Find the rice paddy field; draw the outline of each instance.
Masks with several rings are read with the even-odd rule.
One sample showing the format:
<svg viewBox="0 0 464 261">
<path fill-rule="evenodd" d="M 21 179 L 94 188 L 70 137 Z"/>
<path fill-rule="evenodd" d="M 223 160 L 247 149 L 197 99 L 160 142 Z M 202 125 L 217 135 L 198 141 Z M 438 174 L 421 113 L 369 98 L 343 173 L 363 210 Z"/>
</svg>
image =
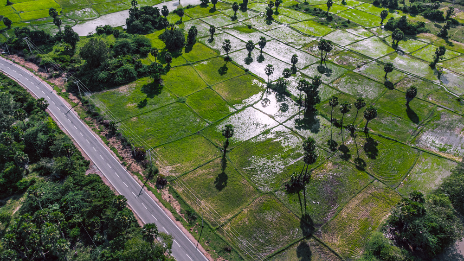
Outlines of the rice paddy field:
<svg viewBox="0 0 464 261">
<path fill-rule="evenodd" d="M 347 29 L 319 23 L 315 16 L 289 8 L 299 2 L 286 0 L 280 7 L 278 19 L 266 22 L 261 13 L 267 4 L 257 1 L 250 3 L 248 12 L 238 11 L 236 19 L 232 19 L 231 2 L 226 0 L 217 11 L 210 12 L 211 7 L 198 6 L 185 11 L 183 29 L 196 25 L 199 38 L 193 48 L 184 51 L 173 60 L 172 67 L 163 77 L 164 86 L 155 93 L 151 78 L 143 78 L 129 84 L 92 95 L 104 104 L 119 120 L 120 130 L 131 140 L 144 140 L 134 145 L 144 147 L 152 153 L 161 173 L 169 177 L 170 187 L 238 254 L 234 259 L 255 260 L 336 260 L 354 259 L 360 256 L 371 233 L 379 227 L 393 206 L 413 190 L 428 192 L 434 189 L 464 155 L 464 105 L 459 98 L 464 92 L 464 44 L 451 40 L 447 41 L 425 34 L 399 41 L 399 52 L 391 46 L 391 33 L 380 28 L 379 8 L 367 3 L 349 0 L 345 6 L 338 2 L 329 11 L 341 19 L 350 19 L 352 25 Z M 105 1 L 39 0 L 33 8 L 25 2 L 15 4 L 4 10 L 17 17 L 13 22 L 22 23 L 28 16 L 37 19 L 45 9 L 54 6 L 74 21 L 90 19 L 111 11 L 119 10 L 130 3 Z M 366 123 L 362 111 L 352 106 L 351 111 L 343 116 L 345 124 L 352 123 L 358 128 L 353 136 L 330 121 L 331 114 L 339 121 L 343 117 L 337 106 L 333 111 L 327 100 L 333 95 L 352 104 L 359 96 L 378 109 L 378 116 L 369 123 L 369 134 L 361 132 Z M 304 166 L 302 143 L 308 136 L 316 139 L 318 158 L 309 168 L 312 178 L 302 194 L 288 194 L 284 185 L 293 173 L 301 171 Z M 320 102 L 317 106 L 317 113 L 305 114 L 297 102 L 297 82 L 302 79 L 310 80 L 321 75 Z M 290 68 L 293 53 L 299 57 L 294 73 L 288 80 L 288 94 L 277 93 L 265 86 L 280 77 L 284 68 Z M 438 63 L 441 73 L 428 66 L 435 48 L 441 44 L 448 48 L 447 55 Z M 335 46 L 321 66 L 317 44 L 320 39 L 331 40 Z M 226 124 L 234 124 L 235 132 L 225 157 L 222 149 L 224 138 L 221 131 Z M 263 35 L 268 41 L 261 54 L 258 45 L 249 55 L 244 46 L 248 40 L 257 42 Z M 407 107 L 404 93 L 412 85 L 418 87 L 418 95 Z M 158 38 L 160 31 L 146 36 L 155 48 L 164 49 L 164 44 Z M 230 61 L 224 61 L 225 53 L 221 47 L 225 38 L 231 41 Z M 395 69 L 386 78 L 382 65 L 387 62 L 394 63 Z M 324 2 L 308 0 L 309 8 L 324 8 Z M 268 77 L 263 70 L 268 63 L 274 66 L 274 73 Z M 210 25 L 216 26 L 216 34 L 211 38 L 208 31 Z M 327 145 L 331 136 L 336 143 L 335 149 Z M 153 5 L 159 2 L 146 0 L 140 3 Z M 389 88 L 385 86 L 386 79 L 394 85 Z M 149 56 L 143 63 L 155 61 Z"/>
</svg>

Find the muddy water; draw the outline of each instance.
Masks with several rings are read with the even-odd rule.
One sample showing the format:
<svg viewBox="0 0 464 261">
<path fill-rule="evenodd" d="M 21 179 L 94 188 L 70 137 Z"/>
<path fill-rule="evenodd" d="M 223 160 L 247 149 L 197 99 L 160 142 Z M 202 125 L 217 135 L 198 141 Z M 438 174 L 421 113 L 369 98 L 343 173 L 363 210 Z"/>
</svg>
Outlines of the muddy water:
<svg viewBox="0 0 464 261">
<path fill-rule="evenodd" d="M 101 16 L 98 18 L 84 22 L 73 27 L 73 30 L 81 36 L 85 36 L 90 33 L 94 33 L 97 26 L 109 25 L 114 27 L 121 26 L 125 25 L 126 20 L 129 16 L 129 10 L 120 11 Z M 200 0 L 174 0 L 154 5 L 161 9 L 165 4 L 170 11 L 175 10 L 178 6 L 180 1 L 181 6 L 194 5 L 198 5 L 201 3 Z"/>
</svg>

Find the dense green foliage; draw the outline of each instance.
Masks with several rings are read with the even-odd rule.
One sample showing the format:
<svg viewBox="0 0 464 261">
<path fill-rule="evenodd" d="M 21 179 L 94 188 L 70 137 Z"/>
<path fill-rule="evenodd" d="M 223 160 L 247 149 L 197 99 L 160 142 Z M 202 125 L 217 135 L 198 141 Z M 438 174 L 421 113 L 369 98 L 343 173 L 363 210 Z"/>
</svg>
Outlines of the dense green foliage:
<svg viewBox="0 0 464 261">
<path fill-rule="evenodd" d="M 461 162 L 452 172 L 452 173 L 449 177 L 445 178 L 440 188 L 449 198 L 455 209 L 462 215 L 464 215 L 464 162 Z"/>
<path fill-rule="evenodd" d="M 171 29 L 170 30 L 166 30 L 163 34 L 161 34 L 159 38 L 166 44 L 166 48 L 171 51 L 177 51 L 184 47 L 185 43 L 185 37 L 183 29 L 171 27 Z M 196 29 L 194 30 L 189 32 L 190 37 L 196 37 L 195 31 Z M 194 38 L 189 39 L 193 39 L 189 41 L 194 41 Z M 190 45 L 194 42 L 189 42 Z"/>
<path fill-rule="evenodd" d="M 161 16 L 159 8 L 150 6 L 144 6 L 139 9 L 136 7 L 132 7 L 129 11 L 129 18 L 126 19 L 127 31 L 128 33 L 137 34 L 147 34 L 152 32 L 156 29 L 160 29 L 165 27 L 165 23 L 168 22 L 166 18 Z"/>
<path fill-rule="evenodd" d="M 68 137 L 63 133 L 45 111 L 47 104 L 43 99 L 36 100 L 25 90 L 1 73 L 0 102 L 0 129 L 1 133 L 0 149 L 2 157 L 0 159 L 0 183 L 1 189 L 0 199 L 27 189 L 26 197 L 15 219 L 1 219 L 5 229 L 0 232 L 0 260 L 7 260 L 147 260 L 174 260 L 167 255 L 172 245 L 172 238 L 164 234 L 159 234 L 164 242 L 154 241 L 154 237 L 159 236 L 155 224 L 146 224 L 144 228 L 139 227 L 133 214 L 126 206 L 126 199 L 122 196 L 117 196 L 102 181 L 97 174 L 84 175 L 90 163 L 85 160 Z M 28 178 L 33 173 L 39 174 L 39 178 Z"/>
<path fill-rule="evenodd" d="M 385 29 L 393 31 L 398 28 L 399 29 L 405 34 L 408 35 L 413 35 L 426 32 L 428 31 L 425 27 L 425 23 L 423 22 L 412 23 L 408 21 L 406 16 L 402 16 L 401 18 L 395 19 L 393 17 L 389 19 L 385 26 Z"/>
<path fill-rule="evenodd" d="M 442 252 L 447 247 L 463 237 L 463 227 L 448 197 L 444 194 L 438 192 L 430 194 L 425 197 L 421 192 L 415 191 L 411 193 L 409 198 L 404 198 L 392 211 L 392 213 L 387 220 L 386 230 L 393 238 L 396 243 L 406 249 L 410 249 L 417 255 L 427 257 L 432 257 Z"/>
</svg>

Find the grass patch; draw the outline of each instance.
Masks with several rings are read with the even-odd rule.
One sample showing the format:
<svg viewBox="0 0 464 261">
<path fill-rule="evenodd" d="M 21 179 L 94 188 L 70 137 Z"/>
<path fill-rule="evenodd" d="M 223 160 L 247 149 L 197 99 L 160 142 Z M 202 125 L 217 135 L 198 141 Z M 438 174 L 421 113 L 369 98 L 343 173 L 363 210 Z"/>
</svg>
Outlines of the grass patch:
<svg viewBox="0 0 464 261">
<path fill-rule="evenodd" d="M 340 65 L 350 70 L 357 69 L 355 68 L 360 68 L 365 64 L 371 61 L 370 59 L 360 55 L 348 50 L 338 52 L 329 57 L 328 59 L 336 64 Z"/>
<path fill-rule="evenodd" d="M 173 104 L 124 121 L 125 125 L 130 129 L 151 148 L 169 142 L 182 138 L 200 130 L 208 124 L 197 116 L 185 104 L 177 103 Z M 132 133 L 127 133 L 123 131 L 124 135 L 131 137 Z"/>
<path fill-rule="evenodd" d="M 363 246 L 368 240 L 371 233 L 377 229 L 390 210 L 396 203 L 400 201 L 401 197 L 391 189 L 383 187 L 377 184 L 372 184 L 367 187 L 348 203 L 338 215 L 326 225 L 322 229 L 322 234 L 321 239 L 344 258 L 353 258 L 360 255 L 363 251 Z"/>
<path fill-rule="evenodd" d="M 376 37 L 373 37 L 357 42 L 350 45 L 347 47 L 355 51 L 370 57 L 374 59 L 384 56 L 394 51 L 391 47 L 384 43 L 383 41 Z"/>
<path fill-rule="evenodd" d="M 428 62 L 432 62 L 434 59 L 433 57 L 435 52 L 438 47 L 434 45 L 430 45 L 417 51 L 413 53 L 412 52 L 412 56 L 419 58 Z M 445 54 L 442 59 L 445 60 L 452 59 L 462 54 L 451 50 L 446 50 Z"/>
<path fill-rule="evenodd" d="M 457 166 L 457 163 L 425 152 L 422 152 L 418 159 L 416 164 L 414 167 L 397 189 L 398 192 L 405 196 L 407 196 L 415 190 L 423 192 L 424 194 L 432 192 L 435 189 L 442 183 L 442 179 L 450 175 L 452 170 Z"/>
<path fill-rule="evenodd" d="M 356 73 L 359 73 L 377 81 L 381 82 L 385 82 L 385 76 L 384 65 L 380 63 L 373 61 L 373 62 L 365 64 L 365 65 L 355 70 Z M 397 70 L 393 70 L 392 72 L 388 73 L 387 78 L 390 81 L 395 84 L 407 76 L 403 73 Z"/>
<path fill-rule="evenodd" d="M 279 10 L 279 14 L 282 15 L 284 15 L 296 20 L 301 21 L 307 20 L 315 18 L 316 17 L 305 13 L 290 9 L 284 8 L 280 8 Z"/>
<path fill-rule="evenodd" d="M 439 38 L 435 40 L 437 41 L 432 42 L 437 46 L 445 46 L 447 50 L 450 50 L 462 53 L 464 53 L 464 43 L 461 43 L 453 40 L 449 40 L 445 41 L 444 39 L 440 38 Z"/>
<path fill-rule="evenodd" d="M 165 31 L 163 30 L 158 30 L 160 31 L 156 31 L 153 33 L 145 35 L 145 37 L 146 37 L 150 40 L 152 47 L 154 47 L 160 50 L 165 48 L 165 45 L 163 41 L 159 39 L 159 36 Z"/>
<path fill-rule="evenodd" d="M 352 161 L 359 157 L 363 162 L 364 160 L 365 168 L 358 162 L 358 168 L 364 168 L 370 173 L 386 184 L 392 187 L 396 187 L 402 180 L 414 163 L 418 153 L 418 151 L 408 146 L 389 139 L 383 138 L 376 135 L 370 135 L 367 137 L 361 133 L 357 137 L 346 144 L 354 156 Z M 362 127 L 364 127 L 365 122 L 363 122 Z"/>
<path fill-rule="evenodd" d="M 232 105 L 237 108 L 249 105 L 255 102 L 261 98 L 262 92 L 265 88 L 265 84 L 258 79 L 251 75 L 247 74 L 247 75 L 240 76 L 218 84 L 211 87 L 222 96 L 226 100 Z"/>
<path fill-rule="evenodd" d="M 200 135 L 195 134 L 153 149 L 154 155 L 156 155 L 156 162 L 160 169 L 160 173 L 170 176 L 178 176 L 188 171 L 190 171 L 207 162 L 221 155 L 220 151 L 210 142 Z"/>
<path fill-rule="evenodd" d="M 395 85 L 395 89 L 397 89 L 403 92 L 406 92 L 409 87 L 413 86 L 417 87 L 417 96 L 415 97 L 422 99 L 427 100 L 427 97 L 433 92 L 435 92 L 442 89 L 441 87 L 431 82 L 422 80 L 413 76 L 407 76 L 402 80 Z"/>
<path fill-rule="evenodd" d="M 453 59 L 448 60 L 444 62 L 443 62 L 442 66 L 447 68 L 453 71 L 458 72 L 463 72 L 464 70 L 464 56 L 460 56 Z"/>
<path fill-rule="evenodd" d="M 184 9 L 186 15 L 192 18 L 199 18 L 214 15 L 212 14 L 217 14 L 221 13 L 217 10 L 213 9 L 213 6 L 205 6 L 199 5 L 192 8 L 186 9 Z"/>
<path fill-rule="evenodd" d="M 222 55 L 225 55 L 226 53 L 222 48 L 223 43 L 225 39 L 226 39 L 230 40 L 231 44 L 231 52 L 244 48 L 245 44 L 239 39 L 235 37 L 225 33 L 221 33 L 219 34 L 215 34 L 212 40 L 210 37 L 208 37 L 200 38 L 198 41 L 204 44 Z"/>
<path fill-rule="evenodd" d="M 266 45 L 262 52 L 264 52 L 289 64 L 291 64 L 291 58 L 295 53 L 298 57 L 298 62 L 296 63 L 296 67 L 301 68 L 305 67 L 314 63 L 320 59 L 305 52 L 300 51 L 278 41 L 269 41 Z"/>
<path fill-rule="evenodd" d="M 217 57 L 219 58 L 215 58 L 195 64 L 194 67 L 198 73 L 204 80 L 208 84 L 212 85 L 220 82 L 225 81 L 231 78 L 244 74 L 243 70 L 234 64 L 225 62 L 222 57 Z"/>
<path fill-rule="evenodd" d="M 291 261 L 298 260 L 325 261 L 340 261 L 341 259 L 337 257 L 334 253 L 314 239 L 310 238 L 298 242 L 283 251 L 267 260 L 272 261 Z"/>
<path fill-rule="evenodd" d="M 375 132 L 400 141 L 403 142 L 408 142 L 421 130 L 420 126 L 413 122 L 408 119 L 404 119 L 391 113 L 387 111 L 382 109 L 378 109 L 378 116 L 369 123 L 369 128 Z M 359 128 L 365 127 L 364 125 L 360 123 Z"/>
<path fill-rule="evenodd" d="M 35 19 L 45 18 L 49 17 L 49 13 L 48 9 L 46 10 L 38 10 L 27 12 L 20 13 L 19 16 L 20 16 L 22 21 L 37 20 Z M 58 8 L 57 11 L 60 12 L 62 8 Z"/>
<path fill-rule="evenodd" d="M 244 21 L 241 23 L 250 24 L 251 24 L 253 28 L 264 32 L 265 31 L 271 30 L 281 26 L 280 24 L 274 21 L 269 21 L 264 18 L 265 17 L 258 16 L 256 16 L 252 18 Z"/>
<path fill-rule="evenodd" d="M 234 148 L 237 144 L 250 139 L 268 129 L 275 127 L 278 123 L 271 118 L 259 111 L 251 107 L 245 109 L 234 114 L 215 124 L 210 126 L 202 131 L 206 138 L 207 138 L 213 142 L 218 146 L 222 147 L 225 139 L 222 135 L 222 130 L 226 124 L 231 124 L 234 126 L 234 136 L 228 140 L 230 140 L 229 148 Z"/>
<path fill-rule="evenodd" d="M 334 13 L 335 14 L 348 9 L 348 7 L 342 5 L 334 4 L 333 4 L 330 9 L 330 13 Z M 322 10 L 327 12 L 328 9 L 326 4 L 320 4 L 322 5 L 316 5 L 311 7 L 314 8 L 318 8 Z"/>
<path fill-rule="evenodd" d="M 197 169 L 180 178 L 180 181 L 175 180 L 175 187 L 179 194 L 183 196 L 186 201 L 199 213 L 205 213 L 204 218 L 210 222 L 214 226 L 218 226 L 222 224 L 247 205 L 258 193 L 234 168 L 230 162 L 223 163 L 221 158 L 219 158 Z M 202 206 L 200 207 L 197 203 L 198 198 L 192 197 L 188 190 L 194 191 L 196 196 L 202 199 Z M 202 211 L 202 207 L 207 209 L 210 211 Z"/>
<path fill-rule="evenodd" d="M 444 90 L 440 89 L 429 94 L 427 98 L 427 100 L 431 102 L 439 105 L 447 109 L 456 113 L 463 114 L 464 112 L 464 105 L 459 102 L 456 96 L 455 96 Z"/>
<path fill-rule="evenodd" d="M 93 96 L 103 103 L 117 118 L 124 119 L 132 117 L 139 114 L 145 113 L 168 104 L 175 102 L 174 97 L 162 86 L 153 84 L 153 79 L 146 77 L 138 80 L 130 84 L 117 88 L 93 94 Z"/>
<path fill-rule="evenodd" d="M 257 199 L 243 211 L 224 226 L 223 230 L 229 233 L 221 232 L 238 248 L 249 253 L 247 257 L 253 260 L 261 259 L 298 238 L 302 236 L 300 225 L 300 221 L 292 214 L 279 202 L 272 196 L 264 195 Z M 230 231 L 241 236 L 239 238 L 231 237 Z"/>
<path fill-rule="evenodd" d="M 183 23 L 184 25 L 184 32 L 187 33 L 192 26 L 195 26 L 198 32 L 197 38 L 208 36 L 210 35 L 209 31 L 210 25 L 204 22 L 199 19 L 194 19 L 196 20 L 191 20 Z M 218 33 L 220 32 L 219 28 L 216 28 L 216 33 Z M 190 10 L 195 9 L 193 8 L 191 9 L 187 9 L 185 10 Z"/>
<path fill-rule="evenodd" d="M 384 85 L 373 81 L 365 77 L 358 74 L 352 72 L 348 72 L 342 77 L 336 80 L 332 84 L 332 86 L 338 89 L 343 92 L 348 93 L 356 97 L 361 97 L 370 100 L 375 100 L 378 96 L 382 94 L 385 89 Z"/>
<path fill-rule="evenodd" d="M 181 96 L 186 96 L 192 93 L 202 89 L 208 85 L 204 82 L 195 70 L 190 66 L 182 66 L 180 67 L 171 68 L 165 77 L 163 78 L 164 80 L 165 87 L 171 91 L 178 96 L 183 97 Z"/>
<path fill-rule="evenodd" d="M 106 2 L 108 3 L 96 4 L 92 5 L 92 8 L 98 12 L 101 15 L 117 12 L 125 10 L 127 10 L 131 7 L 129 6 L 131 5 L 119 2 Z"/>
<path fill-rule="evenodd" d="M 309 21 L 304 21 L 299 23 L 293 24 L 290 26 L 304 33 L 315 36 L 324 36 L 333 31 L 333 29 L 328 27 L 329 26 L 324 26 L 314 21 L 308 20 Z"/>
<path fill-rule="evenodd" d="M 415 51 L 427 45 L 428 44 L 422 41 L 411 39 L 404 39 L 400 41 L 397 48 L 407 53 L 410 53 Z M 388 42 L 392 42 L 392 37 L 390 36 L 384 39 Z M 424 48 L 418 51 L 419 52 L 422 50 L 429 48 L 427 47 Z"/>
<path fill-rule="evenodd" d="M 448 90 L 458 95 L 463 95 L 464 93 L 464 77 L 460 75 L 456 74 L 451 71 L 447 69 L 443 69 L 443 72 L 439 79 L 442 84 L 447 87 Z"/>
<path fill-rule="evenodd" d="M 252 18 L 258 15 L 258 13 L 250 11 L 243 11 L 239 9 L 236 14 L 237 18 L 237 21 L 241 21 Z M 220 11 L 220 12 L 229 17 L 229 18 L 232 22 L 232 18 L 234 15 L 234 11 L 230 8 L 228 8 Z"/>
<path fill-rule="evenodd" d="M 266 12 L 267 4 L 263 3 L 255 2 L 248 4 L 248 9 L 256 10 L 256 11 L 265 13 Z"/>
<path fill-rule="evenodd" d="M 359 124 L 362 119 L 365 108 L 362 108 L 356 117 L 356 109 L 353 105 L 357 98 L 348 94 L 340 93 L 335 96 L 338 97 L 340 103 L 343 102 L 349 102 L 352 106 L 350 112 L 346 113 L 344 117 L 344 126 L 351 123 L 355 125 Z M 317 106 L 318 110 L 326 116 L 326 118 L 330 120 L 330 116 L 332 108 L 330 107 L 328 99 Z M 341 111 L 340 113 L 339 107 L 335 107 L 333 111 L 333 118 L 336 119 L 341 120 L 342 116 Z M 334 132 L 340 132 L 340 127 L 333 127 Z"/>
<path fill-rule="evenodd" d="M 356 23 L 364 27 L 375 27 L 380 25 L 381 20 L 379 16 L 377 16 L 355 9 L 348 9 L 348 10 L 338 13 L 337 15 L 344 18 Z"/>
<path fill-rule="evenodd" d="M 214 122 L 228 115 L 234 111 L 220 96 L 210 89 L 204 89 L 193 94 L 188 96 L 186 103 L 196 112 L 204 119 L 210 122 Z"/>
<path fill-rule="evenodd" d="M 197 43 L 190 47 L 190 46 L 185 47 L 184 51 L 183 56 L 187 61 L 192 62 L 201 61 L 199 60 L 204 60 L 217 56 L 218 54 L 214 51 L 203 44 L 199 43 Z"/>
<path fill-rule="evenodd" d="M 358 26 L 358 27 L 346 29 L 346 31 L 347 31 L 356 35 L 366 38 L 370 37 L 374 35 L 371 31 L 365 29 L 365 28 Z"/>
<path fill-rule="evenodd" d="M 26 2 L 13 4 L 12 6 L 16 11 L 21 12 L 27 12 L 39 10 L 47 10 L 47 13 L 49 8 L 61 9 L 60 5 L 53 0 L 36 0 L 32 2 Z"/>
<path fill-rule="evenodd" d="M 337 213 L 341 206 L 343 206 L 373 179 L 366 173 L 357 169 L 354 165 L 345 161 L 347 157 L 342 158 L 336 155 L 316 169 L 311 174 L 311 180 L 306 186 L 306 213 L 310 215 L 316 228 L 323 226 L 328 221 Z M 294 212 L 300 217 L 305 211 L 304 193 L 300 191 L 300 195 L 296 194 L 288 194 L 284 189 L 276 192 L 277 197 Z"/>
</svg>

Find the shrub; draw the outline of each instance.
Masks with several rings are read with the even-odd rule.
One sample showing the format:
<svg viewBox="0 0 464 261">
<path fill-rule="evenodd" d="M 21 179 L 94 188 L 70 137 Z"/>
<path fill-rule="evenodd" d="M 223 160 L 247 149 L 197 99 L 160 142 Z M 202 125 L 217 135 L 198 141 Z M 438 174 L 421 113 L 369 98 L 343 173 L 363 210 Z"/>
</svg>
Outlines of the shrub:
<svg viewBox="0 0 464 261">
<path fill-rule="evenodd" d="M 385 26 L 385 29 L 393 31 L 397 28 L 401 29 L 402 30 L 404 34 L 411 35 L 415 35 L 421 33 L 428 32 L 428 31 L 425 27 L 425 23 L 423 22 L 412 23 L 408 21 L 406 16 L 402 16 L 402 17 L 398 19 L 394 19 L 393 17 L 389 19 Z"/>
<path fill-rule="evenodd" d="M 114 57 L 115 56 L 122 56 L 133 53 L 134 47 L 134 46 L 131 40 L 127 39 L 120 39 L 122 40 L 117 40 L 113 48 Z"/>
<path fill-rule="evenodd" d="M 185 44 L 185 38 L 184 31 L 181 29 L 175 29 L 173 30 L 167 30 L 162 34 L 161 34 L 159 38 L 165 43 L 169 51 L 176 51 L 181 49 Z"/>
<path fill-rule="evenodd" d="M 137 74 L 133 66 L 129 64 L 125 64 L 116 71 L 116 75 L 115 82 L 117 84 L 124 84 L 130 82 L 131 82 L 137 79 Z"/>
</svg>

